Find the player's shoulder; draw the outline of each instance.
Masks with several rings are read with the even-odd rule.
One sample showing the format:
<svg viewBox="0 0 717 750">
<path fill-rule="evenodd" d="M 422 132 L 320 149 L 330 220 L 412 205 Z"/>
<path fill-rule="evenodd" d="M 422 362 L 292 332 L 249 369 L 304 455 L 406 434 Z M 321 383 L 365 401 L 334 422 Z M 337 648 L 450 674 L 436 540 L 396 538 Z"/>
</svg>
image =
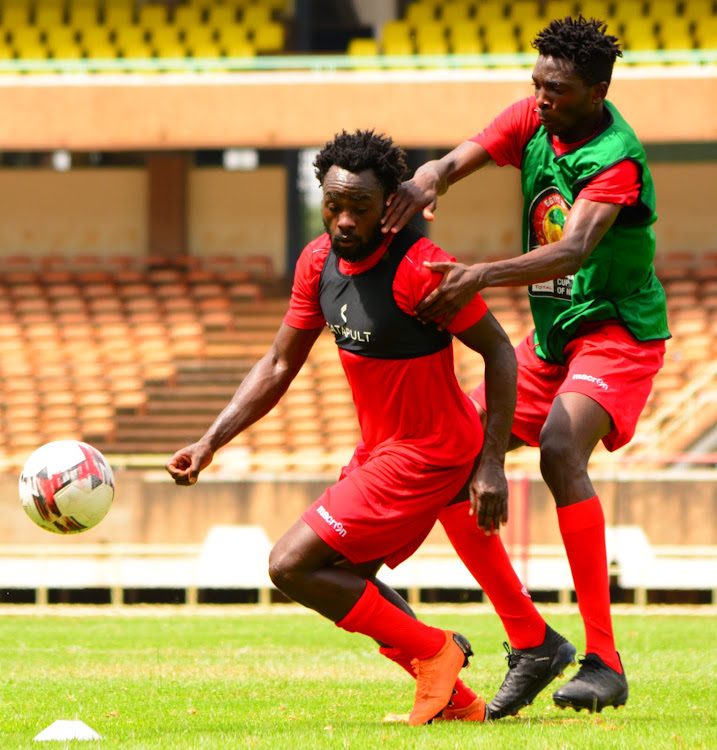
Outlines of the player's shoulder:
<svg viewBox="0 0 717 750">
<path fill-rule="evenodd" d="M 414 264 L 421 267 L 423 262 L 455 261 L 455 258 L 446 252 L 426 237 L 420 234 L 411 246 L 406 253 L 405 258 L 409 264 Z"/>
<path fill-rule="evenodd" d="M 328 233 L 324 233 L 305 245 L 300 258 L 303 265 L 316 270 L 320 270 L 322 268 L 331 246 L 331 241 Z"/>
</svg>

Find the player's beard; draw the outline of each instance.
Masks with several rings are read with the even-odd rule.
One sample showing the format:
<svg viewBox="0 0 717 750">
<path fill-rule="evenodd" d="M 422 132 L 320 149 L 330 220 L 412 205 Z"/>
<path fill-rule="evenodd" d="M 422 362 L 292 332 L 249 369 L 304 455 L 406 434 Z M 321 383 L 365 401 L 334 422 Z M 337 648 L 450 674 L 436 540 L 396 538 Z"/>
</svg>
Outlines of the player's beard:
<svg viewBox="0 0 717 750">
<path fill-rule="evenodd" d="M 362 260 L 368 257 L 375 252 L 384 240 L 385 236 L 381 229 L 381 225 L 379 224 L 372 235 L 367 242 L 361 243 L 350 249 L 341 247 L 338 243 L 340 235 L 336 235 L 332 236 L 332 249 L 337 256 L 348 262 L 354 263 Z"/>
</svg>

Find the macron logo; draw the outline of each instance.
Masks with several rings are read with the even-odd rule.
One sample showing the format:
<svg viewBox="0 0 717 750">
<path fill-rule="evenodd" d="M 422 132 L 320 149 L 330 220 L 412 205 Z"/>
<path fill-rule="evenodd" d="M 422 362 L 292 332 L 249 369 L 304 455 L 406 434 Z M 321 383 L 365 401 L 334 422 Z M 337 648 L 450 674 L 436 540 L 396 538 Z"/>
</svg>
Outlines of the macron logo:
<svg viewBox="0 0 717 750">
<path fill-rule="evenodd" d="M 342 321 L 346 324 L 347 320 L 345 313 L 347 308 L 347 304 L 344 304 L 340 309 L 340 313 Z"/>
<path fill-rule="evenodd" d="M 346 537 L 347 532 L 341 523 L 335 520 L 328 512 L 322 504 L 317 510 L 318 514 L 325 520 L 328 525 L 332 527 L 341 537 Z"/>
<path fill-rule="evenodd" d="M 608 390 L 609 388 L 608 384 L 600 378 L 595 377 L 591 375 L 585 374 L 573 374 L 572 379 L 586 381 L 594 384 L 604 390 Z"/>
</svg>

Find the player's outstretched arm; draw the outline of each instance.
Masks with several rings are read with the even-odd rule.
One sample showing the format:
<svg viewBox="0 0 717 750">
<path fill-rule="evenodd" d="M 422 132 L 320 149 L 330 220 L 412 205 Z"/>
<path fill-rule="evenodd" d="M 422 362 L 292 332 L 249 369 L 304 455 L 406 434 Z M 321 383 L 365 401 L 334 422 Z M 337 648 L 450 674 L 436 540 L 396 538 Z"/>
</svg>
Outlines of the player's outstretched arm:
<svg viewBox="0 0 717 750">
<path fill-rule="evenodd" d="M 232 399 L 200 440 L 177 451 L 165 467 L 176 483 L 180 485 L 190 485 L 195 483 L 200 472 L 210 464 L 216 451 L 244 430 L 264 416 L 275 406 L 303 365 L 313 345 L 323 329 L 298 329 L 282 324 L 269 351 L 252 369 L 240 385 Z"/>
<path fill-rule="evenodd" d="M 425 163 L 417 169 L 412 179 L 401 184 L 397 192 L 389 198 L 386 210 L 382 219 L 382 232 L 397 232 L 404 227 L 417 211 L 422 210 L 424 219 L 433 221 L 438 197 L 446 192 L 450 185 L 488 163 L 491 158 L 486 149 L 472 141 L 465 141 L 439 160 L 433 160 Z"/>
<path fill-rule="evenodd" d="M 576 273 L 614 222 L 620 211 L 620 205 L 579 199 L 568 213 L 561 239 L 512 258 L 468 266 L 460 263 L 441 262 L 424 264 L 428 269 L 444 274 L 440 284 L 417 305 L 415 312 L 419 319 L 424 322 L 440 320 L 443 326 L 448 326 L 459 310 L 484 288 L 504 286 L 524 286 Z"/>
<path fill-rule="evenodd" d="M 471 481 L 470 495 L 472 512 L 477 518 L 478 526 L 488 533 L 498 533 L 501 525 L 508 522 L 508 486 L 505 474 L 505 455 L 508 449 L 516 403 L 517 383 L 517 363 L 513 347 L 507 335 L 489 310 L 478 323 L 456 336 L 467 346 L 482 355 L 485 363 L 486 405 L 486 421 L 484 431 L 484 443 L 481 452 L 479 465 Z"/>
</svg>

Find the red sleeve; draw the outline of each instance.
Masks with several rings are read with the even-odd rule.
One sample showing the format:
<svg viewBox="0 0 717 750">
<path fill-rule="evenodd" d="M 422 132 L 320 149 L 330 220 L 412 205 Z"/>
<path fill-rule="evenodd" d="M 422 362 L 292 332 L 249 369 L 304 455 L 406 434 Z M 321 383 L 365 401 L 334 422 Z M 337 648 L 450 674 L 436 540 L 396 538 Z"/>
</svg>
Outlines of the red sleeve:
<svg viewBox="0 0 717 750">
<path fill-rule="evenodd" d="M 320 306 L 318 289 L 320 274 L 329 249 L 328 235 L 323 235 L 304 248 L 296 265 L 289 307 L 283 322 L 291 327 L 301 329 L 312 329 L 322 327 L 326 323 Z"/>
<path fill-rule="evenodd" d="M 626 159 L 617 164 L 593 178 L 580 192 L 576 198 L 589 200 L 597 202 L 612 203 L 623 205 L 634 205 L 639 199 L 641 187 L 640 174 L 638 167 L 632 160 Z"/>
<path fill-rule="evenodd" d="M 393 285 L 394 297 L 399 307 L 412 316 L 418 303 L 437 287 L 442 277 L 441 273 L 431 271 L 424 266 L 424 262 L 456 261 L 454 257 L 447 254 L 426 238 L 422 238 L 409 249 L 398 268 Z M 459 312 L 448 326 L 449 331 L 454 334 L 467 330 L 485 315 L 487 307 L 482 297 L 478 294 L 474 299 Z"/>
<path fill-rule="evenodd" d="M 480 133 L 469 139 L 486 148 L 495 163 L 499 166 L 511 165 L 520 169 L 524 147 L 536 132 L 540 124 L 534 111 L 536 106 L 535 97 L 529 97 L 511 105 L 500 114 Z"/>
</svg>

